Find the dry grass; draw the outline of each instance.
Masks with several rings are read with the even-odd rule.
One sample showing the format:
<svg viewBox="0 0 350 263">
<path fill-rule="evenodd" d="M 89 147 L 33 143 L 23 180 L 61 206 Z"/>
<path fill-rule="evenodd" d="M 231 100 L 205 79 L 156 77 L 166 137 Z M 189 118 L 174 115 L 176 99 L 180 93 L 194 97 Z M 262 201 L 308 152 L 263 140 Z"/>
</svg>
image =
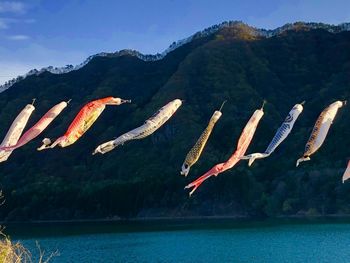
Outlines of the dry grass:
<svg viewBox="0 0 350 263">
<path fill-rule="evenodd" d="M 1 239 L 0 242 L 0 263 L 19 263 L 32 262 L 31 259 L 31 255 L 29 251 L 25 248 L 18 242 L 16 243 L 12 243 L 8 237 L 0 230 Z"/>
<path fill-rule="evenodd" d="M 27 263 L 32 262 L 32 256 L 29 250 L 26 249 L 20 242 L 12 243 L 8 236 L 5 235 L 3 231 L 4 230 L 0 225 L 0 263 Z M 38 263 L 46 263 L 50 261 L 53 257 L 58 255 L 57 251 L 51 254 L 45 258 L 45 251 L 42 250 L 37 242 L 37 247 L 39 251 L 39 256 Z M 1 190 L 0 193 L 0 207 L 4 203 L 4 199 Z"/>
<path fill-rule="evenodd" d="M 4 228 L 0 227 L 0 263 L 18 263 L 31 262 L 31 256 L 29 251 L 22 246 L 19 242 L 15 243 L 12 243 L 8 237 L 3 233 L 3 229 Z M 0 191 L 0 207 L 4 202 L 4 197 L 3 199 L 2 191 Z"/>
</svg>

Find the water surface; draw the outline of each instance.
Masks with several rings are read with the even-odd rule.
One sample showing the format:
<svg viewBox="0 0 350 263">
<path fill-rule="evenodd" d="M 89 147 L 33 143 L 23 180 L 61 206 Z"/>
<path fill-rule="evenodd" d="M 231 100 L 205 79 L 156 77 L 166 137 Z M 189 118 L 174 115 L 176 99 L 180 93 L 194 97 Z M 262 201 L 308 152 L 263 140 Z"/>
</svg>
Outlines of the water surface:
<svg viewBox="0 0 350 263">
<path fill-rule="evenodd" d="M 195 221 L 149 222 L 119 223 L 98 223 L 29 225 L 23 226 L 10 225 L 7 229 L 13 239 L 19 240 L 37 256 L 36 239 L 40 244 L 41 248 L 48 252 L 58 250 L 61 256 L 55 257 L 51 262 L 207 262 L 330 262 L 350 262 L 350 223 L 326 222 L 301 222 L 287 223 L 265 222 L 233 222 L 229 220 L 220 221 L 220 220 L 213 221 L 193 220 Z"/>
</svg>

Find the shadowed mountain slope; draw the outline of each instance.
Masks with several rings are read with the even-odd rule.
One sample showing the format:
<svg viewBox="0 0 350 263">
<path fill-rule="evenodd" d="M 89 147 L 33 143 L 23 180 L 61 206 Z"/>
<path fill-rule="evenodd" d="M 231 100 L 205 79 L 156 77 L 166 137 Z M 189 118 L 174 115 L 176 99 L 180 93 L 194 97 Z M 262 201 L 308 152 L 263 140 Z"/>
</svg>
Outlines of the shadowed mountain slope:
<svg viewBox="0 0 350 263">
<path fill-rule="evenodd" d="M 348 106 L 341 109 L 323 147 L 312 157 L 312 161 L 295 168 L 295 161 L 300 157 L 318 114 L 334 100 L 344 100 L 350 98 L 350 31 L 333 33 L 323 29 L 311 29 L 300 25 L 270 37 L 253 33 L 254 29 L 243 24 L 235 24 L 220 29 L 214 33 L 198 37 L 168 53 L 162 60 L 145 61 L 131 55 L 96 57 L 81 69 L 58 75 L 47 72 L 27 77 L 0 94 L 2 128 L 0 133 L 3 137 L 17 113 L 33 98 L 37 98 L 36 109 L 30 120 L 28 127 L 53 105 L 62 100 L 72 99 L 70 105 L 38 139 L 15 151 L 7 162 L 0 164 L 0 181 L 6 197 L 6 203 L 0 211 L 0 218 L 10 220 L 47 219 L 71 219 L 117 217 L 222 215 L 269 216 L 299 214 L 319 214 L 350 213 L 349 183 L 341 184 L 341 176 L 349 157 L 350 130 L 348 118 L 350 111 Z M 243 160 L 233 169 L 205 182 L 190 200 L 183 187 L 219 162 L 225 161 L 235 149 L 240 132 L 255 109 L 260 108 L 264 99 L 268 102 L 265 108 L 265 114 L 247 153 L 264 151 L 279 126 L 293 105 L 306 100 L 304 110 L 288 139 L 267 159 L 256 161 L 250 169 Z M 72 146 L 41 152 L 35 151 L 44 137 L 56 138 L 62 135 L 82 105 L 88 101 L 105 96 L 114 96 L 132 100 L 134 104 L 115 107 L 109 106 L 88 132 Z M 175 98 L 184 99 L 183 105 L 169 122 L 153 135 L 143 140 L 130 142 L 105 155 L 91 156 L 96 146 L 140 125 L 160 107 Z M 224 100 L 228 101 L 201 158 L 186 179 L 180 176 L 180 168 L 187 152 L 195 142 L 212 114 Z"/>
</svg>

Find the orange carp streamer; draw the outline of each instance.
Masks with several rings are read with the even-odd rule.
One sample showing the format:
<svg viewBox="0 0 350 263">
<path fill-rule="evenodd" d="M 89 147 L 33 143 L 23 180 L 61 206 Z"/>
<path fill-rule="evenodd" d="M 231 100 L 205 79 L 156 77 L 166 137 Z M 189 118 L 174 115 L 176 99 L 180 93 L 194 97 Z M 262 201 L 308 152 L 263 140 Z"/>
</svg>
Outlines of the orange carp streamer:
<svg viewBox="0 0 350 263">
<path fill-rule="evenodd" d="M 67 107 L 68 103 L 63 101 L 52 107 L 39 121 L 23 134 L 15 145 L 7 147 L 0 147 L 0 150 L 11 151 L 23 146 L 29 142 L 34 139 L 43 132 L 56 117 Z"/>
<path fill-rule="evenodd" d="M 202 183 L 213 175 L 216 176 L 221 173 L 231 168 L 237 164 L 240 160 L 240 159 L 245 153 L 250 144 L 259 123 L 264 114 L 263 109 L 264 104 L 261 109 L 255 111 L 249 120 L 241 134 L 237 146 L 236 150 L 230 158 L 226 162 L 215 165 L 215 166 L 203 175 L 185 187 L 185 189 L 189 189 L 193 187 L 192 191 L 188 194 L 191 196 Z"/>
<path fill-rule="evenodd" d="M 350 162 L 349 160 L 347 168 L 342 178 L 343 183 L 348 179 L 350 178 Z"/>
<path fill-rule="evenodd" d="M 81 109 L 72 122 L 63 136 L 59 137 L 56 141 L 51 144 L 51 140 L 48 138 L 43 139 L 43 145 L 36 150 L 40 151 L 46 149 L 53 148 L 58 145 L 61 147 L 66 147 L 74 143 L 88 130 L 101 114 L 104 110 L 106 105 L 120 105 L 124 103 L 129 103 L 132 101 L 118 98 L 111 97 L 108 97 L 96 100 L 95 100 L 88 103 Z"/>
</svg>

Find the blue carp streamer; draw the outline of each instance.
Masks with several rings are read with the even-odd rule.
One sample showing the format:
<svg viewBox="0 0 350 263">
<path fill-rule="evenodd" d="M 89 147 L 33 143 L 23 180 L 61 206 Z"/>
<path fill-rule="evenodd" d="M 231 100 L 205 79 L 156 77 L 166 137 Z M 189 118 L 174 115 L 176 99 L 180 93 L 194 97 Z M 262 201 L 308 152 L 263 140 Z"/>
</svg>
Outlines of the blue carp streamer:
<svg viewBox="0 0 350 263">
<path fill-rule="evenodd" d="M 303 111 L 303 107 L 304 101 L 303 103 L 297 104 L 295 105 L 289 113 L 285 120 L 277 131 L 275 135 L 270 143 L 264 153 L 255 153 L 251 154 L 241 157 L 241 159 L 248 159 L 248 165 L 251 166 L 256 159 L 260 159 L 265 158 L 271 155 L 276 149 L 288 136 L 293 128 L 294 125 L 299 116 L 302 112 Z"/>
</svg>

